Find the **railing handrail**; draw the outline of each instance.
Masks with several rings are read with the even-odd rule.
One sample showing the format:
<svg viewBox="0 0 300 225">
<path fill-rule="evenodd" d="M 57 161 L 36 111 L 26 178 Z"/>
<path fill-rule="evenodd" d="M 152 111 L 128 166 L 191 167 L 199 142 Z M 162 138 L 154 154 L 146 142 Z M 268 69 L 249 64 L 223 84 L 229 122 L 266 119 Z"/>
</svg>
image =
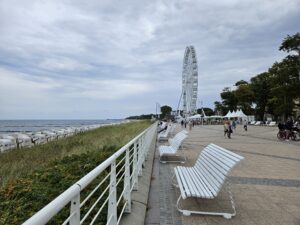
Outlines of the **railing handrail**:
<svg viewBox="0 0 300 225">
<path fill-rule="evenodd" d="M 22 224 L 25 225 L 31 225 L 35 224 L 38 225 L 45 224 L 62 209 L 69 203 L 73 200 L 76 195 L 77 195 L 86 187 L 109 166 L 121 155 L 131 146 L 142 136 L 149 130 L 154 126 L 156 126 L 156 123 L 154 123 L 122 147 L 116 152 L 87 174 L 71 186 L 61 194 L 44 207 L 29 219 Z"/>
</svg>

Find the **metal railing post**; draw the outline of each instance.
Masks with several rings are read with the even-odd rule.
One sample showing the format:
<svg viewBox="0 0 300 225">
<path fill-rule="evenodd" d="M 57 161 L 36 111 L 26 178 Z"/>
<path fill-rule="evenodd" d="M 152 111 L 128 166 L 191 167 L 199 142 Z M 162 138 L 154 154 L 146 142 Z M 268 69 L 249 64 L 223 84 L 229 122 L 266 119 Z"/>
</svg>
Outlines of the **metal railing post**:
<svg viewBox="0 0 300 225">
<path fill-rule="evenodd" d="M 107 225 L 116 225 L 117 223 L 117 207 L 116 202 L 117 198 L 116 187 L 116 164 L 114 160 L 111 165 L 110 183 L 109 194 L 108 208 L 107 219 Z"/>
<path fill-rule="evenodd" d="M 138 190 L 138 161 L 137 156 L 138 158 L 137 147 L 137 142 L 138 141 L 134 142 L 133 163 L 133 190 Z"/>
<path fill-rule="evenodd" d="M 148 154 L 149 148 L 148 150 L 149 145 L 148 147 L 149 140 L 148 139 L 150 135 L 149 136 L 150 131 L 148 131 L 144 136 L 144 152 L 145 158 L 144 158 L 146 162 L 148 159 Z"/>
<path fill-rule="evenodd" d="M 142 176 L 142 171 L 143 155 L 143 150 L 142 141 L 142 137 L 140 137 L 138 141 L 138 176 Z"/>
<path fill-rule="evenodd" d="M 71 200 L 70 215 L 74 214 L 70 219 L 70 223 L 68 224 L 73 225 L 80 225 L 80 192 Z"/>
<path fill-rule="evenodd" d="M 125 211 L 126 213 L 130 213 L 131 211 L 131 193 L 130 188 L 131 190 L 130 177 L 130 162 L 129 149 L 130 148 L 126 149 L 125 164 L 125 169 L 124 186 L 124 200 L 127 204 L 126 205 Z"/>
</svg>

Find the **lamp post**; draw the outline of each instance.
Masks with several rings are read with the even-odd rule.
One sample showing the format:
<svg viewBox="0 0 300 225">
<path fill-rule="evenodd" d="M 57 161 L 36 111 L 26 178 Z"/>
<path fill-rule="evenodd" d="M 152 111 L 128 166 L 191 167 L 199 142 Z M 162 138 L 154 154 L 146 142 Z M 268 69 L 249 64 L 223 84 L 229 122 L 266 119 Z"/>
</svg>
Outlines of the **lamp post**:
<svg viewBox="0 0 300 225">
<path fill-rule="evenodd" d="M 203 116 L 203 102 L 204 101 L 200 100 L 201 110 L 201 123 L 203 127 L 204 114 Z"/>
<path fill-rule="evenodd" d="M 160 110 L 160 104 L 156 102 L 156 117 L 158 120 L 158 107 Z"/>
</svg>

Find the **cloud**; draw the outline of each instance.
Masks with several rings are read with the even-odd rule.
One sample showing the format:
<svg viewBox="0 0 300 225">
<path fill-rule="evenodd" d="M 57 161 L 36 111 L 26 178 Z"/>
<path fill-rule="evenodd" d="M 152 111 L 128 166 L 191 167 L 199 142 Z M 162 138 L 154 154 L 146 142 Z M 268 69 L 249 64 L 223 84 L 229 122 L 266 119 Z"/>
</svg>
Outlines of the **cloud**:
<svg viewBox="0 0 300 225">
<path fill-rule="evenodd" d="M 55 70 L 59 71 L 70 70 L 72 71 L 77 70 L 89 70 L 93 67 L 87 64 L 84 64 L 74 60 L 66 58 L 47 58 L 43 60 L 39 65 L 40 68 L 48 70 Z"/>
<path fill-rule="evenodd" d="M 276 60 L 282 59 L 286 55 L 277 50 L 285 35 L 299 32 L 300 4 L 298 0 L 272 0 L 262 1 L 256 0 L 240 1 L 234 0 L 216 1 L 165 1 L 158 0 L 150 1 L 131 0 L 127 1 L 92 0 L 87 2 L 75 0 L 46 1 L 30 0 L 19 1 L 15 0 L 3 0 L 0 4 L 0 87 L 1 118 L 23 118 L 26 111 L 26 118 L 36 118 L 39 111 L 43 118 L 92 118 L 122 117 L 132 114 L 150 113 L 156 101 L 177 108 L 181 87 L 182 64 L 185 47 L 192 44 L 196 47 L 199 72 L 199 98 L 212 108 L 214 100 L 219 100 L 219 94 L 223 87 L 230 86 L 240 79 L 249 80 L 251 76 L 264 71 Z M 34 106 L 28 107 L 27 102 L 34 102 Z M 123 110 L 117 110 L 121 105 Z"/>
</svg>

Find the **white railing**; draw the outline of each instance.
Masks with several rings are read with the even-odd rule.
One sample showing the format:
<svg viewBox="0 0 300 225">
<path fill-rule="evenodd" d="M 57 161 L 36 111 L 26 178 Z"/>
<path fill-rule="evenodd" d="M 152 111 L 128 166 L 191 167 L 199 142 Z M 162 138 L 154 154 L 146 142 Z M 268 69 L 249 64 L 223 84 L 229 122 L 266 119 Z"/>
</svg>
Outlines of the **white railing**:
<svg viewBox="0 0 300 225">
<path fill-rule="evenodd" d="M 63 225 L 68 224 L 72 225 L 102 223 L 109 225 L 114 225 L 119 224 L 121 217 L 124 212 L 131 213 L 131 192 L 138 189 L 138 176 L 142 176 L 142 168 L 154 137 L 156 137 L 156 130 L 157 124 L 155 123 L 148 128 L 124 146 L 60 195 L 25 222 L 23 225 L 41 225 L 52 221 L 53 217 L 64 211 L 69 203 L 70 210 L 66 219 L 61 221 Z M 104 214 L 107 213 L 107 217 L 103 219 Z M 84 196 L 83 200 L 80 199 Z"/>
</svg>

